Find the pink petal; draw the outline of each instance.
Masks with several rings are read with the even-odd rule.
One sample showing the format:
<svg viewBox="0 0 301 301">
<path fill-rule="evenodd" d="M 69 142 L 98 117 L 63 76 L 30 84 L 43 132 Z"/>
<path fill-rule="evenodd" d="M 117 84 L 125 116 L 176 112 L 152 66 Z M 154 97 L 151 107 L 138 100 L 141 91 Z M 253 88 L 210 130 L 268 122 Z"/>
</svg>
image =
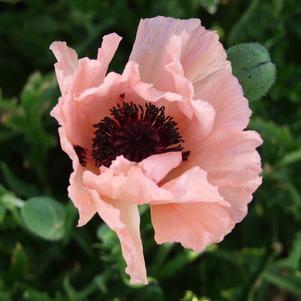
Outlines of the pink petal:
<svg viewBox="0 0 301 301">
<path fill-rule="evenodd" d="M 225 201 L 219 193 L 218 188 L 209 183 L 207 179 L 207 172 L 201 169 L 197 166 L 196 166 L 185 172 L 178 177 L 168 182 L 162 186 L 162 188 L 171 192 L 173 196 L 173 203 L 188 203 L 197 202 L 218 203 L 229 207 L 229 203 Z"/>
<path fill-rule="evenodd" d="M 194 115 L 196 116 L 198 129 L 193 132 L 198 132 L 198 137 L 199 141 L 207 136 L 211 131 L 214 125 L 216 112 L 212 105 L 211 106 L 208 102 L 201 100 L 196 100 L 191 102 L 192 106 L 194 110 Z M 191 121 L 192 125 L 194 122 L 192 119 Z"/>
<path fill-rule="evenodd" d="M 180 165 L 182 161 L 182 156 L 181 152 L 170 152 L 166 153 L 154 155 L 153 155 L 145 159 L 138 164 L 139 167 L 141 167 L 145 175 L 147 176 L 157 183 L 164 179 L 167 174 L 173 169 Z"/>
<path fill-rule="evenodd" d="M 107 65 L 101 64 L 98 60 L 92 59 L 86 57 L 80 59 L 78 69 L 75 73 L 73 77 L 72 81 L 70 85 L 70 91 L 74 96 L 78 96 L 82 93 L 91 88 L 99 86 L 103 82 Z"/>
<path fill-rule="evenodd" d="M 117 200 L 120 199 L 126 202 L 137 204 L 144 204 L 152 202 L 165 202 L 172 199 L 171 193 L 157 186 L 157 184 L 145 175 L 142 172 L 141 168 L 133 166 L 129 171 L 127 175 L 120 174 L 115 176 L 113 169 L 109 168 L 105 170 L 99 175 L 94 174 L 88 171 L 85 172 L 83 178 L 84 184 L 89 182 L 89 185 L 95 187 L 100 194 L 106 197 Z"/>
<path fill-rule="evenodd" d="M 192 31 L 199 26 L 200 22 L 198 19 L 183 20 L 179 20 L 171 18 L 161 17 L 155 17 L 157 18 L 146 19 L 142 19 L 139 24 L 134 45 L 129 60 L 137 62 L 140 67 L 141 79 L 146 82 L 155 83 L 158 79 L 157 77 L 162 69 L 164 57 L 164 48 L 172 35 L 178 35 L 185 31 Z"/>
<path fill-rule="evenodd" d="M 124 93 L 125 99 L 129 99 L 134 102 L 142 105 L 146 102 L 154 102 L 158 106 L 164 105 L 166 110 L 170 113 L 171 110 L 176 113 L 179 111 L 176 106 L 173 105 L 174 102 L 178 103 L 183 102 L 183 98 L 180 94 L 167 91 L 162 91 L 154 87 L 154 85 L 141 81 L 139 70 L 139 65 L 135 62 L 129 61 L 126 65 L 121 77 L 117 85 L 119 91 Z"/>
<path fill-rule="evenodd" d="M 183 39 L 187 36 L 183 31 L 180 36 L 175 35 L 171 35 L 169 39 L 164 46 L 162 45 L 163 50 L 164 51 L 160 50 L 160 60 L 160 65 L 151 72 L 156 72 L 152 82 L 152 86 L 156 89 L 162 91 L 166 91 L 166 93 L 170 93 L 177 94 L 181 98 L 176 102 L 179 108 L 188 118 L 192 118 L 193 110 L 191 106 L 190 101 L 193 96 L 193 87 L 191 83 L 184 75 L 183 69 L 180 62 L 181 50 L 182 52 Z M 141 63 L 139 66 L 142 70 L 146 63 Z M 171 107 L 171 104 L 167 103 L 167 108 Z M 142 73 L 142 80 L 149 81 L 144 78 Z"/>
<path fill-rule="evenodd" d="M 227 211 L 231 205 L 223 199 L 219 192 L 218 188 L 209 183 L 207 179 L 207 173 L 198 167 L 194 167 L 185 172 L 177 178 L 166 183 L 161 187 L 171 192 L 173 196 L 173 200 L 166 204 L 159 204 L 151 203 L 151 213 L 152 221 L 155 231 L 155 239 L 158 243 L 169 242 L 179 242 L 185 247 L 193 249 L 197 251 L 202 251 L 208 244 L 221 241 L 226 234 L 232 229 L 233 224 Z"/>
<path fill-rule="evenodd" d="M 215 74 L 221 70 L 226 70 L 231 71 L 231 66 L 229 60 L 228 62 L 226 52 L 222 45 L 219 41 L 219 37 L 217 33 L 210 30 L 206 30 L 204 27 L 200 26 L 194 30 L 189 32 L 185 43 L 183 47 L 181 59 L 181 63 L 183 67 L 185 76 L 192 82 L 196 92 L 197 91 L 197 87 L 202 85 L 204 81 L 211 81 L 211 79 Z M 203 100 L 205 98 L 199 97 Z"/>
<path fill-rule="evenodd" d="M 65 95 L 60 98 L 59 102 L 52 111 L 51 115 L 57 119 L 60 124 L 65 130 L 70 140 L 70 143 L 74 145 L 78 145 L 86 149 L 88 154 L 90 154 L 92 145 L 91 143 L 95 129 L 92 125 L 99 122 L 104 116 L 109 115 L 109 110 L 116 101 L 116 98 L 111 96 L 117 81 L 120 77 L 120 75 L 112 74 L 106 77 L 103 83 L 97 88 L 90 88 L 79 97 L 75 99 L 72 95 L 68 94 Z M 92 92 L 92 90 L 96 90 L 96 92 Z M 85 96 L 81 96 L 85 94 Z"/>
<path fill-rule="evenodd" d="M 56 76 L 60 87 L 61 93 L 64 94 L 69 86 L 72 79 L 73 74 L 74 74 L 78 67 L 78 58 L 76 52 L 71 48 L 67 47 L 67 44 L 64 42 L 53 42 L 50 46 L 50 48 L 53 52 L 58 61 L 55 65 Z"/>
<path fill-rule="evenodd" d="M 77 145 L 82 147 L 86 149 L 88 154 L 91 152 L 87 151 L 91 148 L 91 136 L 93 132 L 93 129 L 91 125 L 87 123 L 86 117 L 83 113 L 83 111 L 79 109 L 79 105 L 75 102 L 70 94 L 66 94 L 60 98 L 59 102 L 51 112 L 51 116 L 57 119 L 59 123 L 63 129 L 71 145 L 75 146 Z"/>
<path fill-rule="evenodd" d="M 87 89 L 81 94 L 76 98 L 77 107 L 82 111 L 82 114 L 86 116 L 86 125 L 88 122 L 93 130 L 92 125 L 97 123 L 106 116 L 110 116 L 110 109 L 118 102 L 119 96 L 117 89 L 118 82 L 120 81 L 120 75 L 115 73 L 111 72 L 105 78 L 102 84 L 97 87 Z"/>
<path fill-rule="evenodd" d="M 73 84 L 73 92 L 75 95 L 79 95 L 89 89 L 99 86 L 104 80 L 109 65 L 117 49 L 122 38 L 116 34 L 112 33 L 103 37 L 103 41 L 101 47 L 98 51 L 97 60 L 93 60 L 86 58 L 81 59 L 79 62 L 79 68 L 74 79 Z"/>
<path fill-rule="evenodd" d="M 118 34 L 114 33 L 106 35 L 102 38 L 102 43 L 101 48 L 99 48 L 97 56 L 97 60 L 99 60 L 103 66 L 103 73 L 104 71 L 103 77 L 106 74 L 108 66 L 112 59 L 118 47 L 120 42 L 122 39 Z"/>
<path fill-rule="evenodd" d="M 178 92 L 185 100 L 178 104 L 183 113 L 191 119 L 192 111 L 189 102 L 194 96 L 205 101 L 208 100 L 199 93 L 199 88 L 205 82 L 211 82 L 211 77 L 221 70 L 230 71 L 231 69 L 230 64 L 227 60 L 225 51 L 218 39 L 218 35 L 214 32 L 205 29 L 197 19 L 183 20 L 161 17 L 156 18 L 141 20 L 137 34 L 136 39 L 130 59 L 139 63 L 141 76 L 142 80 L 153 83 L 155 88 L 164 91 Z M 217 88 L 211 86 L 213 90 Z"/>
<path fill-rule="evenodd" d="M 247 205 L 252 199 L 252 194 L 258 187 L 261 183 L 261 163 L 259 155 L 256 149 L 262 142 L 260 136 L 254 131 L 235 132 L 231 131 L 225 131 L 223 132 L 218 132 L 207 140 L 197 160 L 192 164 L 198 164 L 208 172 L 208 178 L 211 183 L 219 187 L 219 192 L 231 205 L 229 212 L 235 223 L 241 221 L 247 212 Z"/>
<path fill-rule="evenodd" d="M 89 190 L 90 194 L 96 205 L 98 213 L 105 223 L 114 231 L 115 231 L 120 241 L 122 253 L 127 265 L 126 271 L 130 277 L 132 284 L 148 284 L 147 279 L 144 259 L 143 254 L 143 248 L 140 236 L 140 232 L 139 228 L 140 224 L 140 218 L 137 205 L 132 204 L 121 200 L 110 200 L 110 199 L 101 197 L 98 191 L 94 189 L 93 180 L 90 184 L 91 186 Z M 88 183 L 88 175 L 86 178 Z"/>
<path fill-rule="evenodd" d="M 87 59 L 89 58 L 83 58 L 79 60 L 75 51 L 67 46 L 66 42 L 55 42 L 51 44 L 50 48 L 54 53 L 58 61 L 55 65 L 56 72 L 62 95 L 66 94 L 68 89 L 74 95 L 81 93 L 87 89 L 95 87 L 102 83 L 106 74 L 108 66 L 118 47 L 121 37 L 114 33 L 103 37 L 103 42 L 101 47 L 98 51 L 97 60 Z"/>
<path fill-rule="evenodd" d="M 242 89 L 237 79 L 233 76 L 229 70 L 221 70 L 206 80 L 199 82 L 199 85 L 195 85 L 195 96 L 210 103 L 216 112 L 215 121 L 215 128 L 223 131 L 226 129 L 232 129 L 243 130 L 249 122 L 249 118 L 251 114 L 251 110 L 249 108 L 248 101 L 244 98 Z"/>
<path fill-rule="evenodd" d="M 59 128 L 59 132 L 61 145 L 62 149 L 66 152 L 72 161 L 73 169 L 74 170 L 70 177 L 70 184 L 68 188 L 69 196 L 72 201 L 79 212 L 79 219 L 78 226 L 83 226 L 93 217 L 96 212 L 96 207 L 87 190 L 83 187 L 82 178 L 83 173 L 84 169 L 80 164 L 77 156 L 72 145 L 68 140 L 65 132 L 63 128 Z"/>
<path fill-rule="evenodd" d="M 132 162 L 124 158 L 124 156 L 120 155 L 122 156 L 115 157 L 117 158 L 113 160 L 110 166 L 110 170 L 112 170 L 115 176 L 116 175 L 122 175 L 127 176 L 131 168 L 137 164 L 134 162 Z M 107 168 L 106 168 L 102 170 L 104 171 L 109 169 Z"/>
<path fill-rule="evenodd" d="M 203 251 L 209 244 L 213 243 L 220 242 L 231 229 L 230 218 L 225 208 L 217 203 L 211 203 L 200 202 L 196 203 L 174 204 L 158 205 L 151 205 L 151 217 L 155 232 L 155 239 L 157 243 L 174 242 L 180 242 L 184 247 L 192 249 L 199 252 Z"/>
<path fill-rule="evenodd" d="M 145 83 L 141 81 L 134 86 L 134 88 L 135 92 L 141 97 L 147 101 L 153 102 L 157 102 L 161 99 L 163 98 L 170 102 L 172 102 L 181 101 L 182 97 L 179 94 L 171 92 L 167 92 L 161 91 L 155 88 L 154 88 L 152 84 Z"/>
</svg>

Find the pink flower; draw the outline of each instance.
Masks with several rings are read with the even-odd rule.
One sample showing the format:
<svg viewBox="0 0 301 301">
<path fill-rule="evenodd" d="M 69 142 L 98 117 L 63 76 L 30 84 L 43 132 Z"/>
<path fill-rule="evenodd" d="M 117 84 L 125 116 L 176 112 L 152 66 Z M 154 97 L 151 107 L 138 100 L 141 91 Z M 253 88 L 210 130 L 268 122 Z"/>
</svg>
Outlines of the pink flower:
<svg viewBox="0 0 301 301">
<path fill-rule="evenodd" d="M 231 72 L 231 66 L 216 33 L 201 26 L 199 19 L 181 20 L 163 17 L 141 20 L 132 52 L 122 74 L 111 72 L 106 75 L 108 66 L 122 38 L 114 33 L 105 36 L 96 59 L 78 58 L 76 52 L 63 42 L 54 42 L 50 47 L 57 59 L 55 69 L 62 96 L 51 114 L 60 124 L 59 132 L 62 148 L 72 160 L 74 170 L 70 178 L 69 195 L 79 212 L 79 226 L 85 225 L 97 212 L 103 220 L 119 237 L 123 254 L 132 283 L 147 283 L 147 279 L 139 228 L 140 221 L 138 205 L 149 204 L 156 243 L 179 242 L 185 247 L 201 252 L 210 244 L 220 242 L 247 213 L 247 204 L 252 200 L 252 194 L 261 183 L 261 163 L 256 148 L 263 142 L 255 131 L 244 131 L 249 122 L 251 113 L 241 87 Z"/>
</svg>

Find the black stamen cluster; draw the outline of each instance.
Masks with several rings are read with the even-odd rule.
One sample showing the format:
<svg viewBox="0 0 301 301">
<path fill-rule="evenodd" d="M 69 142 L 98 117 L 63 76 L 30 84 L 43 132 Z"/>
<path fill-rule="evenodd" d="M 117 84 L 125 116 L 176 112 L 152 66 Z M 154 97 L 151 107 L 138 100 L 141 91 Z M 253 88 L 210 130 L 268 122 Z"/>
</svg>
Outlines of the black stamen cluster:
<svg viewBox="0 0 301 301">
<path fill-rule="evenodd" d="M 82 166 L 86 166 L 86 149 L 78 145 L 75 145 L 73 146 L 76 153 L 78 157 L 79 161 L 79 162 Z"/>
<path fill-rule="evenodd" d="M 122 155 L 130 161 L 139 162 L 151 155 L 174 151 L 179 151 L 183 150 L 181 143 L 183 141 L 180 135 L 176 123 L 171 116 L 165 116 L 165 110 L 164 106 L 158 107 L 153 104 L 148 103 L 143 106 L 130 103 L 123 102 L 110 110 L 111 117 L 105 117 L 98 123 L 94 125 L 96 129 L 92 144 L 92 156 L 97 167 L 103 165 L 109 167 L 111 163 L 117 156 Z M 185 152 L 182 159 L 187 159 L 189 152 Z"/>
</svg>

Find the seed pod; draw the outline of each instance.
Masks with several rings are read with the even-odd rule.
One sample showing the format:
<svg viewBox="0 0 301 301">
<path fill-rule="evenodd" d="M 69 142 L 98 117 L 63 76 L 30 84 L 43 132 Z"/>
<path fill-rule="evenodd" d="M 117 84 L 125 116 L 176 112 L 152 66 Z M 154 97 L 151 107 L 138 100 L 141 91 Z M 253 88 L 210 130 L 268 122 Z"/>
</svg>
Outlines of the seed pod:
<svg viewBox="0 0 301 301">
<path fill-rule="evenodd" d="M 244 90 L 245 97 L 250 100 L 256 100 L 260 98 L 267 93 L 275 81 L 276 73 L 276 67 L 271 61 L 269 53 L 265 47 L 257 43 L 244 43 L 229 48 L 227 52 L 229 61 L 231 61 L 233 74 L 237 77 Z"/>
</svg>

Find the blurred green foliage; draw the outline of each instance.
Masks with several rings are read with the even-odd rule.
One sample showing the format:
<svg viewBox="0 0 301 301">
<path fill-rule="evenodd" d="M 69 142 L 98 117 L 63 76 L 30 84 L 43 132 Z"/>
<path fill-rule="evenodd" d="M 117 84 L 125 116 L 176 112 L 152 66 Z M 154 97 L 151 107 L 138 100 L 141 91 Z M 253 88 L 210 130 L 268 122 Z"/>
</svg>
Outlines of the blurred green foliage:
<svg viewBox="0 0 301 301">
<path fill-rule="evenodd" d="M 54 0 L 0 0 L 0 126 L 0 301 L 84 301 L 88 300 L 137 301 L 196 301 L 301 300 L 301 80 L 301 0 L 181 0 L 159 1 L 135 0 Z M 140 18 L 155 16 L 160 14 L 184 18 L 199 17 L 205 26 L 218 31 L 226 48 L 238 43 L 257 41 L 267 47 L 278 70 L 276 84 L 267 96 L 250 104 L 254 111 L 251 126 L 262 134 L 264 143 L 260 150 L 263 159 L 264 181 L 250 206 L 248 217 L 221 243 L 211 246 L 201 255 L 176 245 L 155 246 L 148 210 L 142 210 L 142 223 L 141 228 L 150 283 L 147 287 L 129 285 L 116 236 L 96 217 L 85 228 L 76 228 L 77 213 L 65 194 L 72 163 L 59 148 L 56 122 L 50 118 L 49 112 L 56 102 L 59 94 L 53 72 L 54 59 L 47 47 L 54 40 L 66 40 L 82 55 L 95 56 L 103 34 L 115 31 L 124 38 L 111 67 L 120 72 L 127 60 Z M 48 204 L 45 208 L 38 205 L 43 200 Z M 51 225 L 56 231 L 49 232 Z"/>
</svg>

